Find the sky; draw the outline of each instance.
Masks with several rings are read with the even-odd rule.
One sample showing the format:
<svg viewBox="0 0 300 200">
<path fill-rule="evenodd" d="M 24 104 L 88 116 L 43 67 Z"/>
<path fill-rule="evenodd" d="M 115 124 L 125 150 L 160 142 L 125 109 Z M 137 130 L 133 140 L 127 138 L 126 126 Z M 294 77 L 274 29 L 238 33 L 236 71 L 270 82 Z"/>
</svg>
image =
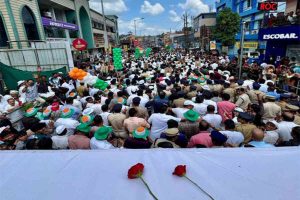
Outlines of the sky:
<svg viewBox="0 0 300 200">
<path fill-rule="evenodd" d="M 181 30 L 183 26 L 183 21 L 181 18 L 185 11 L 190 15 L 189 20 L 193 16 L 195 17 L 201 13 L 208 12 L 211 10 L 214 10 L 215 4 L 215 0 L 103 0 L 104 4 L 105 13 L 106 15 L 111 14 L 119 16 L 119 34 L 126 34 L 130 31 L 134 32 L 134 21 L 136 18 L 137 31 L 137 35 L 155 35 L 170 31 Z M 90 7 L 102 13 L 100 0 L 90 0 Z M 140 18 L 144 18 L 143 20 L 139 20 Z"/>
</svg>

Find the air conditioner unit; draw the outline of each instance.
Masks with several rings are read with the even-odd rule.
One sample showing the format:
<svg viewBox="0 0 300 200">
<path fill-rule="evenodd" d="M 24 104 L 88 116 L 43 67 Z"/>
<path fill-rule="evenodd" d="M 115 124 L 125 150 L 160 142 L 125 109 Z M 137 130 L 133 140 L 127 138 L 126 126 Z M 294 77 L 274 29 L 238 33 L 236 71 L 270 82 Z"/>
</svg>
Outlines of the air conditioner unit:
<svg viewBox="0 0 300 200">
<path fill-rule="evenodd" d="M 253 30 L 252 29 L 251 34 L 258 34 L 258 30 Z"/>
</svg>

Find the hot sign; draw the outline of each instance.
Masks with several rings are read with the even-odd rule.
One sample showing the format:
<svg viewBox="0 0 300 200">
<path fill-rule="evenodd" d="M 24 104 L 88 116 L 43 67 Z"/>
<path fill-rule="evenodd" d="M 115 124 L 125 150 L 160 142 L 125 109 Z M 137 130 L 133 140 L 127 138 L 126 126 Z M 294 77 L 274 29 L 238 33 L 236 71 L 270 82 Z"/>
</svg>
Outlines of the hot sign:
<svg viewBox="0 0 300 200">
<path fill-rule="evenodd" d="M 258 3 L 258 10 L 267 11 L 273 11 L 277 10 L 278 4 L 275 2 L 260 2 L 262 3 Z"/>
<path fill-rule="evenodd" d="M 88 43 L 84 40 L 80 38 L 78 38 L 74 40 L 72 44 L 74 48 L 80 51 L 82 51 L 86 49 L 88 45 Z"/>
</svg>

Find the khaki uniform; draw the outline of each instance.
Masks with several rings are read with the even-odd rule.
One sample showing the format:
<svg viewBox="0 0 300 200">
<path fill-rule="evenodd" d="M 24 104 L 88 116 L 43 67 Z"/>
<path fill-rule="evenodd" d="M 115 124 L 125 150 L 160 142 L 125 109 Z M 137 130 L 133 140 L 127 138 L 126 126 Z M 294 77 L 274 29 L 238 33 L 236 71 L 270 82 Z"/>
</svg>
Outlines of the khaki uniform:
<svg viewBox="0 0 300 200">
<path fill-rule="evenodd" d="M 263 92 L 262 92 L 258 90 L 249 90 L 247 93 L 253 105 L 254 104 L 259 104 L 258 100 L 260 99 L 258 98 L 263 99 L 265 95 Z"/>
<path fill-rule="evenodd" d="M 223 93 L 229 94 L 230 96 L 230 102 L 234 103 L 235 101 L 235 89 L 231 88 L 228 88 L 224 89 Z"/>
<path fill-rule="evenodd" d="M 191 92 L 190 91 L 187 95 L 188 99 L 192 99 L 192 98 L 197 96 L 197 92 L 195 91 Z"/>
<path fill-rule="evenodd" d="M 119 113 L 113 113 L 115 114 L 110 114 L 108 117 L 108 121 L 111 125 L 113 129 L 113 132 L 116 137 L 119 137 L 125 139 L 129 136 L 128 135 L 123 124 L 125 119 L 126 119 L 126 115 Z"/>
<path fill-rule="evenodd" d="M 180 99 L 177 99 L 173 101 L 173 105 L 175 105 L 175 107 L 179 108 L 183 108 L 184 106 L 184 102 L 187 100 L 183 98 L 178 98 Z"/>
<path fill-rule="evenodd" d="M 267 102 L 263 104 L 263 105 L 264 112 L 262 118 L 265 120 L 273 120 L 277 115 L 281 115 L 281 107 L 279 106 L 274 102 Z"/>
<path fill-rule="evenodd" d="M 247 144 L 252 138 L 252 131 L 256 128 L 258 128 L 255 125 L 251 124 L 240 124 L 236 126 L 235 130 L 241 132 L 244 136 L 244 143 Z"/>
<path fill-rule="evenodd" d="M 235 106 L 242 108 L 245 112 L 248 108 L 248 105 L 252 103 L 251 102 L 250 99 L 248 95 L 244 93 L 245 94 L 240 95 L 237 100 L 235 104 L 237 105 Z"/>
<path fill-rule="evenodd" d="M 134 108 L 138 111 L 137 112 L 136 117 L 146 119 L 146 121 L 149 117 L 149 115 L 147 109 L 143 107 L 132 106 L 131 108 Z M 129 110 L 130 108 L 129 108 L 126 113 L 126 117 L 128 118 L 129 116 Z"/>
<path fill-rule="evenodd" d="M 282 109 L 283 111 L 288 103 L 284 101 L 280 101 L 276 103 L 277 105 L 281 107 L 281 111 Z"/>
<path fill-rule="evenodd" d="M 197 83 L 198 84 L 194 84 L 197 88 L 197 92 L 201 91 L 202 90 L 202 86 L 201 85 Z"/>
<path fill-rule="evenodd" d="M 213 91 L 216 92 L 220 93 L 223 89 L 223 86 L 220 84 L 215 85 L 213 87 Z"/>
<path fill-rule="evenodd" d="M 187 93 L 190 91 L 190 86 L 185 86 L 183 90 L 186 94 Z"/>
<path fill-rule="evenodd" d="M 296 115 L 295 116 L 294 123 L 300 126 L 300 116 Z"/>
</svg>

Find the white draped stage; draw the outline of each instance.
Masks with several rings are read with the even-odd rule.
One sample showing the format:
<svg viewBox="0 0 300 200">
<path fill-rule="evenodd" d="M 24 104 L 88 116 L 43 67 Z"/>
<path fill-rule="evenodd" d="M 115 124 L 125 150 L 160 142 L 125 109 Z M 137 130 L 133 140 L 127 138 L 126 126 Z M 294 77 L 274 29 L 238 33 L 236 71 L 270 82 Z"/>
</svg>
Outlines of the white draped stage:
<svg viewBox="0 0 300 200">
<path fill-rule="evenodd" d="M 152 198 L 140 180 L 128 180 L 127 175 L 128 168 L 139 162 L 145 165 L 144 177 L 155 195 L 161 200 L 178 200 L 209 199 L 206 195 L 185 179 L 171 175 L 176 165 L 183 164 L 187 165 L 187 175 L 217 200 L 273 200 L 280 199 L 285 200 L 300 199 L 300 148 L 273 148 L 267 149 L 239 148 L 227 149 L 182 149 L 176 150 L 164 149 L 142 150 L 126 150 L 80 151 L 4 151 L 0 152 L 0 200 L 151 200 Z"/>
</svg>

